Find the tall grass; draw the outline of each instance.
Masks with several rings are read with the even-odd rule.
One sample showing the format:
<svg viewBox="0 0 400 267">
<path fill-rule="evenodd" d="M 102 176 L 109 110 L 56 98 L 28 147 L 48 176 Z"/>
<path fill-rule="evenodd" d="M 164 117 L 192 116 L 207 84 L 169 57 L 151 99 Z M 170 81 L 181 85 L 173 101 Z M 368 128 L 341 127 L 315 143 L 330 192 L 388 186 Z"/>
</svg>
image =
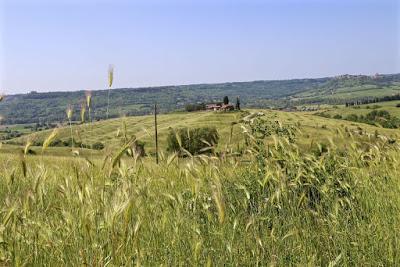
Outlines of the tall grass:
<svg viewBox="0 0 400 267">
<path fill-rule="evenodd" d="M 161 155 L 159 165 L 152 163 L 151 159 L 138 160 L 123 156 L 128 142 L 109 159 L 103 161 L 94 159 L 91 163 L 82 158 L 58 158 L 56 165 L 53 158 L 44 156 L 41 160 L 27 155 L 25 169 L 20 166 L 18 158 L 1 156 L 0 173 L 2 184 L 0 188 L 0 263 L 5 265 L 68 266 L 86 265 L 93 266 L 174 265 L 241 266 L 273 265 L 284 266 L 298 265 L 323 266 L 395 266 L 400 264 L 400 184 L 399 145 L 389 142 L 383 135 L 373 142 L 352 142 L 345 151 L 330 144 L 323 148 L 316 146 L 308 151 L 301 151 L 293 141 L 281 134 L 283 125 L 279 125 L 267 139 L 260 142 L 260 137 L 255 136 L 251 125 L 243 125 L 248 142 L 241 155 L 233 153 L 192 156 L 180 160 L 175 154 L 168 157 Z M 54 138 L 56 132 L 47 139 Z"/>
<path fill-rule="evenodd" d="M 68 105 L 67 110 L 66 108 L 66 113 L 69 125 L 70 131 L 71 145 L 71 149 L 73 149 L 74 145 L 74 140 L 72 128 L 72 121 L 73 109 L 72 105 Z"/>
<path fill-rule="evenodd" d="M 88 89 L 85 93 L 86 107 L 87 105 L 88 111 L 89 123 L 93 122 L 92 121 L 91 113 L 92 109 L 92 92 L 89 90 Z"/>
<path fill-rule="evenodd" d="M 107 103 L 106 117 L 108 120 L 109 116 L 109 106 L 110 96 L 111 88 L 113 83 L 114 75 L 114 66 L 110 64 L 109 66 L 108 73 L 108 86 Z"/>
</svg>

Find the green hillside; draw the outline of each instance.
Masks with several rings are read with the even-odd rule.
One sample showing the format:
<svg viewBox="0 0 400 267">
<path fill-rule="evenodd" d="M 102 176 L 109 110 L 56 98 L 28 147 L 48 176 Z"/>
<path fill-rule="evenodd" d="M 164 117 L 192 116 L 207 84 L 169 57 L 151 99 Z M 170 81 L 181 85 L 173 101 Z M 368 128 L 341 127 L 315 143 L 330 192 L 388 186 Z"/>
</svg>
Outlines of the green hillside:
<svg viewBox="0 0 400 267">
<path fill-rule="evenodd" d="M 370 125 L 343 120 L 322 117 L 309 112 L 289 112 L 270 110 L 255 109 L 239 112 L 204 112 L 164 114 L 158 116 L 158 124 L 159 142 L 161 151 L 165 151 L 167 134 L 171 128 L 176 129 L 184 127 L 190 127 L 215 126 L 221 138 L 218 147 L 221 151 L 227 146 L 243 146 L 243 130 L 238 122 L 250 114 L 261 112 L 263 118 L 273 121 L 279 121 L 284 124 L 295 125 L 301 131 L 297 135 L 296 144 L 305 149 L 312 145 L 320 142 L 325 143 L 332 141 L 336 144 L 342 146 L 349 145 L 352 141 L 342 134 L 346 132 L 355 133 L 354 138 L 361 140 L 368 139 L 368 135 L 373 135 L 377 129 L 380 134 L 397 139 L 400 133 L 397 129 L 385 129 Z M 92 124 L 84 124 L 72 126 L 73 138 L 82 143 L 89 145 L 99 142 L 103 143 L 108 151 L 118 148 L 122 145 L 125 134 L 128 138 L 135 136 L 140 140 L 145 142 L 146 152 L 154 153 L 154 118 L 151 114 L 146 116 L 126 117 L 96 122 Z M 53 130 L 52 129 L 34 133 L 10 140 L 8 143 L 23 146 L 28 140 L 41 142 L 49 136 Z M 64 141 L 70 139 L 70 131 L 69 126 L 57 128 L 57 139 Z M 62 146 L 58 152 L 56 147 L 47 153 L 65 155 L 70 153 L 70 149 Z M 8 151 L 12 150 L 12 146 L 8 146 Z"/>
<path fill-rule="evenodd" d="M 365 76 L 355 76 L 345 75 L 334 78 L 328 81 L 321 86 L 292 95 L 291 100 L 296 103 L 341 104 L 348 101 L 365 99 L 388 96 L 400 94 L 400 82 L 399 75 L 392 75 L 371 77 Z"/>
<path fill-rule="evenodd" d="M 139 88 L 128 88 L 112 89 L 110 97 L 110 117 L 114 117 L 151 114 L 154 102 L 158 102 L 160 109 L 162 113 L 180 110 L 184 110 L 185 105 L 195 103 L 221 101 L 224 96 L 228 96 L 233 103 L 239 95 L 242 106 L 248 108 L 276 108 L 309 103 L 322 103 L 341 104 L 348 100 L 359 99 L 396 94 L 400 93 L 400 74 L 393 75 L 365 76 L 349 76 L 313 79 L 301 79 L 266 81 L 238 82 L 214 84 L 203 84 Z M 2 124 L 47 123 L 63 122 L 65 118 L 65 110 L 68 105 L 72 105 L 74 112 L 74 119 L 79 120 L 80 103 L 85 100 L 85 91 L 78 91 L 74 92 L 65 92 L 33 93 L 7 96 L 0 106 L 0 114 L 3 118 Z M 107 90 L 91 90 L 93 107 L 92 114 L 95 121 L 106 117 Z"/>
<path fill-rule="evenodd" d="M 118 117 L 125 115 L 142 115 L 152 113 L 154 102 L 158 103 L 161 112 L 168 112 L 178 110 L 183 110 L 186 104 L 206 102 L 222 101 L 224 96 L 229 96 L 231 101 L 235 101 L 236 97 L 240 96 L 242 105 L 249 107 L 265 106 L 267 100 L 274 99 L 281 99 L 294 93 L 304 91 L 326 82 L 327 78 L 320 79 L 302 79 L 275 81 L 261 81 L 212 84 L 203 84 L 139 88 L 126 88 L 112 89 L 110 96 L 110 117 Z M 4 124 L 12 124 L 34 122 L 56 122 L 63 121 L 65 117 L 65 110 L 68 104 L 72 104 L 75 112 L 75 119 L 79 118 L 80 103 L 85 99 L 85 91 L 67 92 L 34 93 L 7 96 L 0 106 L 0 114 L 4 115 Z M 106 118 L 107 90 L 92 90 L 93 118 L 96 119 Z"/>
<path fill-rule="evenodd" d="M 387 102 L 381 102 L 369 104 L 365 104 L 357 106 L 346 107 L 342 106 L 338 106 L 334 108 L 329 108 L 325 110 L 324 109 L 324 113 L 328 114 L 333 117 L 333 116 L 338 115 L 347 116 L 351 114 L 361 115 L 365 115 L 373 110 L 385 110 L 389 112 L 394 116 L 399 117 L 400 119 L 400 107 L 397 106 L 400 105 L 400 101 L 389 101 Z"/>
<path fill-rule="evenodd" d="M 396 101 L 392 101 L 373 103 L 360 105 L 350 106 L 336 106 L 324 109 L 315 113 L 317 115 L 327 118 L 333 118 L 339 120 L 344 120 L 361 123 L 368 124 L 385 128 L 400 129 L 400 101 L 398 100 Z"/>
</svg>

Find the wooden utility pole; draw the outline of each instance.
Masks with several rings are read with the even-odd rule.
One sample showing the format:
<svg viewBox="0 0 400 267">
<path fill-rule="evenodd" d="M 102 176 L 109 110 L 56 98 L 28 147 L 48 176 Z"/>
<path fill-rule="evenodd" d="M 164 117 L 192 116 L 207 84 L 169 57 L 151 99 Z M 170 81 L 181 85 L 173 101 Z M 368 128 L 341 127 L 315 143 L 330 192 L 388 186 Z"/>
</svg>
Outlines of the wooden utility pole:
<svg viewBox="0 0 400 267">
<path fill-rule="evenodd" d="M 157 103 L 155 103 L 154 106 L 154 115 L 155 131 L 155 138 L 156 154 L 156 164 L 160 163 L 159 162 L 158 153 L 158 140 L 157 123 Z"/>
</svg>

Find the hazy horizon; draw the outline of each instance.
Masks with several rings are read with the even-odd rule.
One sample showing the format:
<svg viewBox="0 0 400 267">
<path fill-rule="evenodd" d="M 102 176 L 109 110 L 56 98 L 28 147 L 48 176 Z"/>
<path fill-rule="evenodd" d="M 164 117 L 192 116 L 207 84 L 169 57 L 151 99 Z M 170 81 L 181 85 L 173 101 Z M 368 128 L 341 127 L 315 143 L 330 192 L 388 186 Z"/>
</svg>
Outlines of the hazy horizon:
<svg viewBox="0 0 400 267">
<path fill-rule="evenodd" d="M 359 75 L 368 76 L 372 76 L 376 74 L 383 75 L 389 75 L 400 74 L 400 73 L 380 73 L 379 72 L 375 73 L 366 74 L 360 73 L 343 73 L 335 75 L 330 76 L 310 77 L 299 77 L 276 79 L 267 79 L 245 80 L 232 81 L 210 82 L 187 83 L 177 84 L 164 84 L 144 86 L 137 86 L 117 87 L 113 86 L 111 90 L 122 89 L 131 89 L 152 88 L 164 87 L 177 86 L 185 86 L 207 84 L 213 84 L 236 83 L 241 83 L 263 81 L 276 81 L 293 80 L 314 79 L 331 78 L 342 75 L 350 75 L 354 76 Z M 108 90 L 108 87 L 104 86 L 101 88 L 95 88 L 71 89 L 47 90 L 37 90 L 33 89 L 31 90 L 27 90 L 23 92 L 10 93 L 2 92 L 0 93 L 5 93 L 5 95 L 11 95 L 26 94 L 34 92 L 40 93 L 59 92 L 68 92 L 87 91 L 91 91 Z"/>
<path fill-rule="evenodd" d="M 5 0 L 0 5 L 0 93 L 13 94 L 30 92 L 69 91 L 106 89 L 108 64 L 115 65 L 115 78 L 113 88 L 128 88 L 213 83 L 329 77 L 344 74 L 362 75 L 400 73 L 399 2 L 394 0 L 370 1 L 353 0 L 347 1 L 286 0 L 282 1 L 148 1 L 76 1 L 39 1 L 33 4 L 25 0 Z"/>
</svg>

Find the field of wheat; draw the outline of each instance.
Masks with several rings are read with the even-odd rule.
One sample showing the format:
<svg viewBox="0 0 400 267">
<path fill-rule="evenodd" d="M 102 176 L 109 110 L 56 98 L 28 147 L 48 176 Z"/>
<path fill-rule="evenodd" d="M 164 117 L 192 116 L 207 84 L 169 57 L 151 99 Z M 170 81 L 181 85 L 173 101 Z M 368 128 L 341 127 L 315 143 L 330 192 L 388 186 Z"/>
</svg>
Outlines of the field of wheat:
<svg viewBox="0 0 400 267">
<path fill-rule="evenodd" d="M 151 156 L 143 158 L 124 156 L 126 145 L 92 157 L 89 153 L 72 157 L 46 155 L 52 134 L 47 137 L 39 154 L 31 156 L 26 153 L 0 154 L 0 261 L 1 265 L 32 266 L 142 266 L 206 265 L 273 266 L 301 265 L 320 266 L 394 266 L 400 264 L 400 146 L 385 135 L 369 135 L 362 140 L 349 131 L 337 130 L 331 137 L 348 141 L 345 149 L 333 142 L 323 145 L 314 142 L 306 150 L 287 134 L 282 134 L 286 128 L 280 125 L 273 134 L 260 137 L 259 133 L 266 129 L 246 123 L 240 127 L 244 141 L 239 153 L 235 143 L 227 142 L 223 149 L 211 154 L 180 157 L 175 153 L 160 153 L 160 164 L 155 164 Z"/>
</svg>

